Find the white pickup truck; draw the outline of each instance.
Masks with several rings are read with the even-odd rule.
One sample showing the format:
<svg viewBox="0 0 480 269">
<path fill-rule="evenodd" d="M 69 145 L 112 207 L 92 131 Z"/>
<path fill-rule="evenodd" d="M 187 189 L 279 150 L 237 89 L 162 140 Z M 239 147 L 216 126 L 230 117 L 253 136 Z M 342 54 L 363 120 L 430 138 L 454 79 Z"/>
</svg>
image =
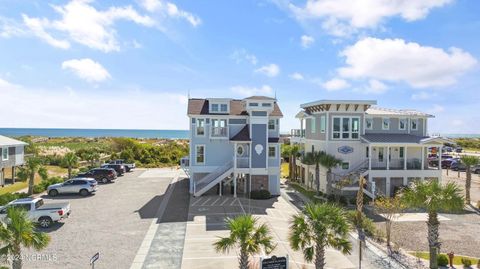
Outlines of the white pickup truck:
<svg viewBox="0 0 480 269">
<path fill-rule="evenodd" d="M 5 222 L 7 217 L 7 208 L 12 207 L 20 208 L 26 210 L 28 215 L 29 219 L 36 223 L 38 223 L 40 227 L 45 228 L 50 227 L 53 222 L 57 222 L 68 217 L 70 214 L 70 202 L 52 203 L 44 204 L 44 200 L 41 198 L 23 198 L 12 201 L 6 205 L 0 208 L 0 222 Z"/>
</svg>

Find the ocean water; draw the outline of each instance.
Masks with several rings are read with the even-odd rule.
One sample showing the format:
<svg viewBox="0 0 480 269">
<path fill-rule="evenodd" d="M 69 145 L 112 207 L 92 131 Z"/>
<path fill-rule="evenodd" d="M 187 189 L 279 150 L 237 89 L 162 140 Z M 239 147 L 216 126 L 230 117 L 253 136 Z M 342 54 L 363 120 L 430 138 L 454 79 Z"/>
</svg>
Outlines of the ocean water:
<svg viewBox="0 0 480 269">
<path fill-rule="evenodd" d="M 157 138 L 180 139 L 189 139 L 189 130 L 139 130 L 117 129 L 68 129 L 46 128 L 0 128 L 0 135 L 11 136 L 15 137 L 18 136 L 24 136 L 29 135 L 34 136 L 57 137 L 119 137 L 142 138 Z"/>
</svg>

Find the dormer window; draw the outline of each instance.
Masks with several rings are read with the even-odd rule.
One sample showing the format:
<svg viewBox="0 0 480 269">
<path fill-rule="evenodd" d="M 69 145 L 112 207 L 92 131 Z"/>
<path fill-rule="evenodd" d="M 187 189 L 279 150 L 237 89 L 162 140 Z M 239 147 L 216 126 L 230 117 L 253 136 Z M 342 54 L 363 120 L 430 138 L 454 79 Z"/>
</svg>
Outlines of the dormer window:
<svg viewBox="0 0 480 269">
<path fill-rule="evenodd" d="M 262 103 L 262 107 L 271 107 L 271 103 Z"/>
<path fill-rule="evenodd" d="M 212 103 L 210 107 L 210 112 L 213 113 L 228 113 L 229 111 L 229 105 L 226 103 Z"/>
<path fill-rule="evenodd" d="M 212 104 L 211 109 L 212 112 L 219 112 L 219 104 Z"/>
<path fill-rule="evenodd" d="M 228 111 L 228 107 L 227 104 L 221 104 L 220 107 L 220 111 L 223 112 L 227 112 Z"/>
<path fill-rule="evenodd" d="M 250 103 L 249 106 L 252 107 L 258 107 L 259 104 L 257 103 Z"/>
</svg>

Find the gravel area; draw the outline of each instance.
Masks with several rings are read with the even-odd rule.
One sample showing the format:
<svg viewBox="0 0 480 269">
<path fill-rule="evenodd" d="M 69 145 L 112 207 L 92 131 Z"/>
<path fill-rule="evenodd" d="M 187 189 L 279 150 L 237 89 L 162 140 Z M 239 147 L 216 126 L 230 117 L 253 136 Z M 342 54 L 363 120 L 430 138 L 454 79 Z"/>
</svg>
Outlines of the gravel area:
<svg viewBox="0 0 480 269">
<path fill-rule="evenodd" d="M 465 214 L 440 214 L 449 219 L 441 222 L 440 227 L 440 239 L 442 243 L 441 252 L 448 252 L 453 251 L 457 254 L 475 257 L 480 257 L 480 242 L 478 238 L 478 233 L 480 230 L 480 215 L 473 213 Z M 415 222 L 394 222 L 392 229 L 392 241 L 407 251 L 428 251 L 427 230 L 427 226 L 425 222 L 421 221 Z M 384 222 L 375 225 L 384 231 L 385 227 Z"/>
<path fill-rule="evenodd" d="M 462 191 L 465 185 L 466 176 L 466 172 L 460 172 L 460 177 L 458 177 L 458 172 L 453 171 L 449 170 L 448 172 L 448 176 L 446 175 L 446 171 L 444 168 L 442 178 L 444 182 L 454 182 L 458 184 L 462 189 Z M 480 174 L 472 174 L 471 196 L 472 204 L 476 205 L 478 200 L 479 202 L 480 200 Z"/>
<path fill-rule="evenodd" d="M 104 185 L 100 184 L 96 194 L 84 198 L 74 195 L 60 196 L 54 199 L 45 197 L 45 202 L 55 202 L 70 201 L 72 213 L 70 217 L 62 223 L 56 224 L 47 231 L 51 237 L 51 241 L 47 249 L 37 252 L 33 250 L 25 250 L 23 254 L 43 255 L 40 261 L 24 261 L 24 268 L 91 268 L 88 261 L 97 251 L 101 254 L 94 268 L 129 268 L 139 248 L 162 199 L 163 195 L 172 179 L 167 172 L 163 178 L 160 172 L 151 177 L 139 177 L 145 170 L 138 170 L 118 178 L 116 182 Z"/>
</svg>

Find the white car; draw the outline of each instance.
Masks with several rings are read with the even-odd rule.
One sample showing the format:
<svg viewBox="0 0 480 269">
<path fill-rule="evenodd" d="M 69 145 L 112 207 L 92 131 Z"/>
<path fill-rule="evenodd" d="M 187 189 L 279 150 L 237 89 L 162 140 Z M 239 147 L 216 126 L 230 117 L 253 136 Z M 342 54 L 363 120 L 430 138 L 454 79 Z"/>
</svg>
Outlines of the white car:
<svg viewBox="0 0 480 269">
<path fill-rule="evenodd" d="M 95 192 L 96 192 L 98 184 L 96 180 L 89 178 L 75 178 L 66 181 L 62 183 L 54 184 L 47 187 L 47 191 L 48 195 L 53 197 L 59 194 L 76 193 L 81 195 L 86 196 Z"/>
<path fill-rule="evenodd" d="M 11 207 L 20 208 L 26 210 L 28 218 L 32 221 L 39 224 L 42 228 L 46 228 L 50 227 L 53 222 L 57 222 L 68 217 L 70 214 L 70 202 L 54 203 L 44 204 L 44 200 L 41 198 L 23 198 L 15 200 L 0 208 L 0 222 L 6 223 L 7 219 L 7 209 Z"/>
</svg>

